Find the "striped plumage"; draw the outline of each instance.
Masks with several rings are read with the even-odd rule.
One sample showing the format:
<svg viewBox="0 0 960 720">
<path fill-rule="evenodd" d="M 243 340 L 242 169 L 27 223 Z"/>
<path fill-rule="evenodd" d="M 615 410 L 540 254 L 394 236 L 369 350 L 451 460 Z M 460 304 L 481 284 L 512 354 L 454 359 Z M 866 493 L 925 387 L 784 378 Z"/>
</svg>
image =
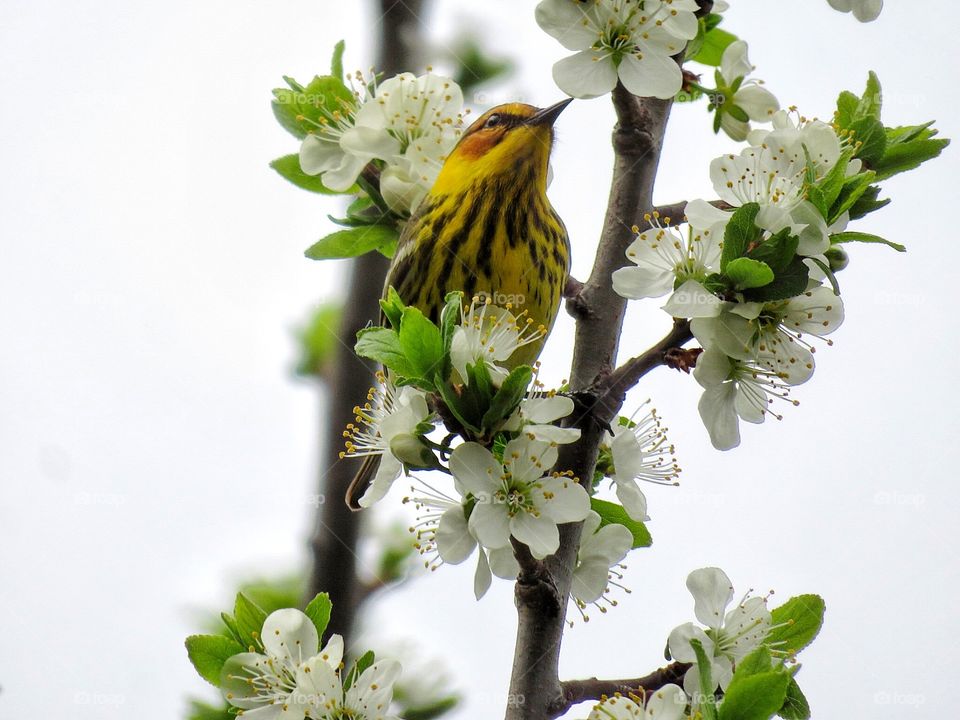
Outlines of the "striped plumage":
<svg viewBox="0 0 960 720">
<path fill-rule="evenodd" d="M 468 128 L 446 160 L 435 183 L 405 227 L 386 280 L 384 292 L 392 286 L 406 304 L 416 306 L 437 323 L 447 292 L 464 291 L 465 304 L 478 295 L 510 308 L 515 315 L 523 314 L 545 330 L 543 338 L 519 348 L 505 364 L 510 367 L 534 363 L 556 318 L 569 269 L 569 240 L 563 223 L 546 198 L 549 157 L 553 142 L 553 122 L 570 100 L 542 109 L 518 102 L 499 106 L 483 114 Z M 369 484 L 379 464 L 379 456 L 369 456 L 348 491 L 347 502 L 352 508 Z"/>
<path fill-rule="evenodd" d="M 435 184 L 405 228 L 384 287 L 394 286 L 404 303 L 418 307 L 436 322 L 448 291 L 462 290 L 467 303 L 475 294 L 490 297 L 498 306 L 511 302 L 515 313 L 526 311 L 529 318 L 549 332 L 559 308 L 561 294 L 569 269 L 569 243 L 563 223 L 546 197 L 547 166 L 553 138 L 552 121 L 566 103 L 543 111 L 529 105 L 514 103 L 492 108 L 471 125 L 446 161 Z M 533 363 L 542 348 L 543 341 L 521 348 L 508 364 Z M 539 112 L 544 120 L 530 122 Z M 499 119 L 490 126 L 491 117 Z"/>
</svg>

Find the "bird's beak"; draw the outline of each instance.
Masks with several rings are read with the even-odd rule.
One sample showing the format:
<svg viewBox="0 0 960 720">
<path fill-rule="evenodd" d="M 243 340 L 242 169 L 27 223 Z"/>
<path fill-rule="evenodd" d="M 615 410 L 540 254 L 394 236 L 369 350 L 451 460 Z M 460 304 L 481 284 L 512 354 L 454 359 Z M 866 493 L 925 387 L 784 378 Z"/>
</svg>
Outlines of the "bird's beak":
<svg viewBox="0 0 960 720">
<path fill-rule="evenodd" d="M 573 98 L 568 98 L 550 106 L 539 110 L 527 120 L 527 124 L 532 125 L 545 125 L 549 126 L 553 124 L 564 109 L 569 105 Z"/>
</svg>

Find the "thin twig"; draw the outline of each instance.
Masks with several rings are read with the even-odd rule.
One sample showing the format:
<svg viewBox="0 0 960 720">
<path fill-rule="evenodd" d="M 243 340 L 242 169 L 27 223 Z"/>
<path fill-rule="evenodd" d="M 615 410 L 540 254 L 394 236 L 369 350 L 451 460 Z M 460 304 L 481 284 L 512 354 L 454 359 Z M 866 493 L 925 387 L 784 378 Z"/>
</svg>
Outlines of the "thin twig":
<svg viewBox="0 0 960 720">
<path fill-rule="evenodd" d="M 564 706 L 555 708 L 558 717 L 574 705 L 587 700 L 600 700 L 605 697 L 611 697 L 615 694 L 645 696 L 671 683 L 679 683 L 690 666 L 689 663 L 674 662 L 643 677 L 632 679 L 607 680 L 594 678 L 580 680 L 566 681 L 562 682 Z"/>
</svg>

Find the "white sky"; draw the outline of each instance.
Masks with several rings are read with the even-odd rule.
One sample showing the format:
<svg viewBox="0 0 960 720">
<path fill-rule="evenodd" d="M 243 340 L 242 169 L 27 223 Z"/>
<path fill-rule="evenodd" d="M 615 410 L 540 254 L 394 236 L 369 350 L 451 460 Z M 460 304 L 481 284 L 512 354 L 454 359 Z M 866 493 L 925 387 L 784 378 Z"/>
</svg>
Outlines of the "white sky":
<svg viewBox="0 0 960 720">
<path fill-rule="evenodd" d="M 251 573 L 293 570 L 303 560 L 315 474 L 319 400 L 311 386 L 289 380 L 294 351 L 290 333 L 313 303 L 337 294 L 344 266 L 306 261 L 301 251 L 332 228 L 324 216 L 339 206 L 286 185 L 267 168 L 268 160 L 297 149 L 269 113 L 269 91 L 284 73 L 303 79 L 326 69 L 332 43 L 346 36 L 348 68 L 371 63 L 366 2 L 162 2 L 8 0 L 0 6 L 0 158 L 6 171 L 0 177 L 0 479 L 0 609 L 6 641 L 0 655 L 0 717 L 178 718 L 186 695 L 207 692 L 181 648 L 197 608 L 226 606 L 232 581 Z M 909 245 L 906 256 L 878 247 L 855 247 L 842 281 L 847 318 L 784 422 L 745 428 L 742 448 L 724 455 L 713 451 L 695 413 L 698 388 L 691 379 L 660 369 L 631 395 L 630 405 L 651 396 L 668 421 L 685 470 L 681 489 L 648 489 L 655 548 L 631 555 L 627 583 L 634 591 L 617 610 L 569 632 L 563 659 L 564 676 L 631 676 L 656 668 L 668 630 L 693 616 L 683 579 L 691 569 L 712 563 L 725 568 L 739 590 L 776 588 L 774 604 L 800 592 L 820 592 L 828 604 L 824 633 L 806 654 L 800 680 L 818 720 L 944 717 L 955 704 L 946 681 L 957 630 L 957 499 L 955 270 L 960 259 L 955 228 L 946 220 L 956 203 L 957 151 L 952 149 L 925 169 L 885 184 L 895 203 L 857 226 Z M 861 89 L 868 69 L 876 69 L 884 85 L 887 125 L 936 119 L 945 136 L 958 138 L 956 7 L 945 0 L 889 3 L 878 23 L 864 26 L 817 0 L 801 3 L 740 0 L 724 25 L 749 41 L 758 73 L 783 102 L 827 118 L 840 89 Z M 469 697 L 460 718 L 498 716 L 504 701 L 515 621 L 510 584 L 500 582 L 479 605 L 472 600 L 469 562 L 388 595 L 373 605 L 369 625 L 386 638 L 413 636 L 432 655 L 442 655 Z M 602 100 L 574 103 L 560 120 L 551 197 L 572 233 L 576 274 L 587 274 L 609 181 L 611 108 Z M 438 43 L 465 25 L 484 32 L 492 48 L 522 60 L 522 72 L 484 102 L 521 98 L 541 106 L 560 99 L 549 68 L 565 51 L 535 26 L 530 9 L 500 0 L 486 3 L 443 2 L 432 23 Z M 655 197 L 661 202 L 711 195 L 707 163 L 733 144 L 712 134 L 702 105 L 675 108 Z M 623 353 L 640 352 L 667 326 L 655 302 L 631 309 Z M 564 316 L 550 343 L 551 378 L 562 378 L 567 369 L 572 325 Z"/>
</svg>

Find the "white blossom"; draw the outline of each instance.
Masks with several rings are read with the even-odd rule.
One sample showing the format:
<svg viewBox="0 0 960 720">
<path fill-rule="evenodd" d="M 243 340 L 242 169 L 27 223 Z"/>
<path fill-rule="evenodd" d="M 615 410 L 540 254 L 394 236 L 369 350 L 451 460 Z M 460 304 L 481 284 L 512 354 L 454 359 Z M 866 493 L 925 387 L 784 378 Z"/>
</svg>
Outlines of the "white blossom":
<svg viewBox="0 0 960 720">
<path fill-rule="evenodd" d="M 588 604 L 596 603 L 606 592 L 610 580 L 611 570 L 621 562 L 632 547 L 633 537 L 629 529 L 622 525 L 613 523 L 600 527 L 601 517 L 595 512 L 590 510 L 584 523 L 576 563 L 573 573 L 571 594 L 581 608 Z"/>
<path fill-rule="evenodd" d="M 780 106 L 776 97 L 762 85 L 762 81 L 746 78 L 754 69 L 747 56 L 748 48 L 747 43 L 741 40 L 736 40 L 726 47 L 722 56 L 719 72 L 725 83 L 726 87 L 730 88 L 739 80 L 739 88 L 729 97 L 724 97 L 723 105 L 730 103 L 742 109 L 751 120 L 757 122 L 769 122 Z M 731 139 L 739 142 L 746 139 L 751 129 L 750 122 L 735 118 L 722 106 L 717 109 L 721 114 L 721 127 Z"/>
<path fill-rule="evenodd" d="M 706 348 L 699 358 L 694 373 L 695 379 L 705 389 L 698 404 L 698 410 L 715 448 L 726 451 L 740 444 L 739 419 L 752 423 L 762 423 L 769 413 L 778 419 L 783 418 L 770 408 L 775 401 L 784 401 L 797 405 L 797 401 L 789 399 L 789 389 L 778 373 L 761 366 L 755 361 L 748 361 L 731 358 L 716 346 Z"/>
<path fill-rule="evenodd" d="M 343 653 L 343 639 L 338 635 L 333 635 L 321 653 L 319 646 L 319 637 L 315 625 L 304 613 L 296 609 L 288 608 L 275 611 L 265 619 L 262 630 L 263 653 L 247 652 L 232 656 L 225 663 L 221 672 L 221 690 L 228 703 L 245 711 L 250 716 L 269 720 L 303 718 L 307 704 L 299 694 L 299 679 L 301 670 L 310 663 L 326 664 L 331 671 L 340 665 Z"/>
<path fill-rule="evenodd" d="M 629 92 L 639 96 L 671 98 L 681 89 L 682 73 L 674 58 L 698 32 L 697 7 L 696 0 L 588 0 L 581 2 L 566 0 L 543 0 L 536 7 L 536 19 L 541 28 L 556 39 L 566 48 L 578 52 L 554 64 L 553 79 L 563 91 L 574 97 L 591 98 L 611 92 L 619 80 Z"/>
<path fill-rule="evenodd" d="M 618 693 L 604 699 L 591 710 L 588 720 L 680 720 L 687 717 L 686 710 L 688 701 L 683 689 L 674 684 L 670 683 L 647 695 L 646 700 L 636 695 L 624 696 Z"/>
<path fill-rule="evenodd" d="M 589 496 L 574 478 L 559 473 L 547 474 L 557 459 L 557 451 L 554 445 L 521 436 L 510 441 L 504 449 L 502 462 L 483 446 L 470 441 L 455 448 L 450 460 L 450 469 L 456 479 L 476 500 L 467 525 L 481 545 L 490 550 L 509 547 L 511 537 L 527 545 L 535 558 L 542 558 L 555 552 L 559 544 L 558 524 L 583 520 L 589 511 Z"/>
<path fill-rule="evenodd" d="M 629 299 L 636 299 L 662 296 L 689 279 L 702 280 L 706 275 L 719 269 L 719 265 L 724 227 L 730 215 L 701 200 L 695 200 L 687 203 L 685 210 L 687 226 L 682 232 L 671 224 L 671 218 L 661 218 L 659 213 L 647 214 L 644 219 L 652 226 L 638 235 L 626 250 L 626 256 L 634 265 L 617 269 L 612 276 L 613 287 L 618 294 Z"/>
<path fill-rule="evenodd" d="M 883 5 L 883 0 L 828 0 L 830 6 L 836 10 L 843 12 L 852 12 L 856 19 L 862 22 L 870 22 L 876 19 L 882 11 Z"/>
<path fill-rule="evenodd" d="M 316 657 L 306 663 L 298 672 L 298 685 L 295 697 L 301 710 L 299 715 L 289 714 L 290 720 L 299 720 L 305 717 L 315 720 L 342 720 L 347 717 L 353 720 L 396 720 L 395 716 L 388 714 L 393 695 L 393 687 L 401 675 L 401 664 L 394 660 L 380 660 L 366 668 L 355 680 L 348 690 L 344 690 L 340 673 L 321 658 Z"/>
<path fill-rule="evenodd" d="M 648 520 L 646 498 L 635 481 L 639 480 L 665 485 L 677 485 L 676 479 L 680 471 L 674 456 L 674 448 L 669 442 L 656 410 L 652 409 L 635 420 L 639 410 L 630 419 L 622 418 L 613 428 L 614 436 L 610 444 L 613 469 L 611 479 L 616 488 L 617 497 L 631 518 L 640 521 Z"/>
<path fill-rule="evenodd" d="M 519 406 L 500 429 L 510 432 L 522 432 L 531 439 L 562 444 L 574 442 L 580 438 L 581 433 L 580 429 L 559 427 L 555 422 L 570 415 L 574 411 L 575 405 L 572 399 L 561 395 L 549 394 L 544 397 L 528 397 L 522 400 Z"/>
<path fill-rule="evenodd" d="M 363 507 L 368 507 L 384 497 L 403 470 L 403 465 L 390 448 L 402 445 L 409 440 L 416 440 L 422 425 L 429 422 L 431 415 L 424 392 L 410 386 L 396 387 L 388 377 L 381 373 L 377 375 L 381 386 L 370 391 L 367 402 L 361 407 L 355 407 L 356 423 L 348 425 L 346 431 L 346 449 L 340 456 L 380 456 L 380 463 L 373 481 L 358 502 Z"/>
<path fill-rule="evenodd" d="M 452 364 L 464 382 L 468 379 L 467 366 L 481 362 L 485 364 L 494 384 L 499 386 L 509 373 L 505 365 L 516 350 L 524 346 L 541 340 L 546 333 L 544 326 L 536 326 L 523 312 L 518 316 L 513 315 L 509 308 L 502 308 L 493 304 L 489 297 L 483 300 L 474 297 L 468 309 L 461 311 L 461 321 L 454 331 L 450 352 Z"/>
<path fill-rule="evenodd" d="M 690 641 L 695 638 L 700 641 L 711 664 L 711 677 L 715 685 L 725 690 L 739 661 L 763 643 L 772 628 L 771 615 L 766 605 L 766 598 L 746 595 L 730 612 L 725 611 L 733 598 L 734 589 L 727 575 L 719 567 L 697 569 L 689 574 L 686 584 L 695 601 L 695 616 L 705 629 L 689 622 L 679 626 L 670 633 L 668 645 L 671 656 L 677 661 L 694 663 L 684 676 L 684 688 L 688 694 L 695 697 L 700 694 L 700 669 Z"/>
</svg>

